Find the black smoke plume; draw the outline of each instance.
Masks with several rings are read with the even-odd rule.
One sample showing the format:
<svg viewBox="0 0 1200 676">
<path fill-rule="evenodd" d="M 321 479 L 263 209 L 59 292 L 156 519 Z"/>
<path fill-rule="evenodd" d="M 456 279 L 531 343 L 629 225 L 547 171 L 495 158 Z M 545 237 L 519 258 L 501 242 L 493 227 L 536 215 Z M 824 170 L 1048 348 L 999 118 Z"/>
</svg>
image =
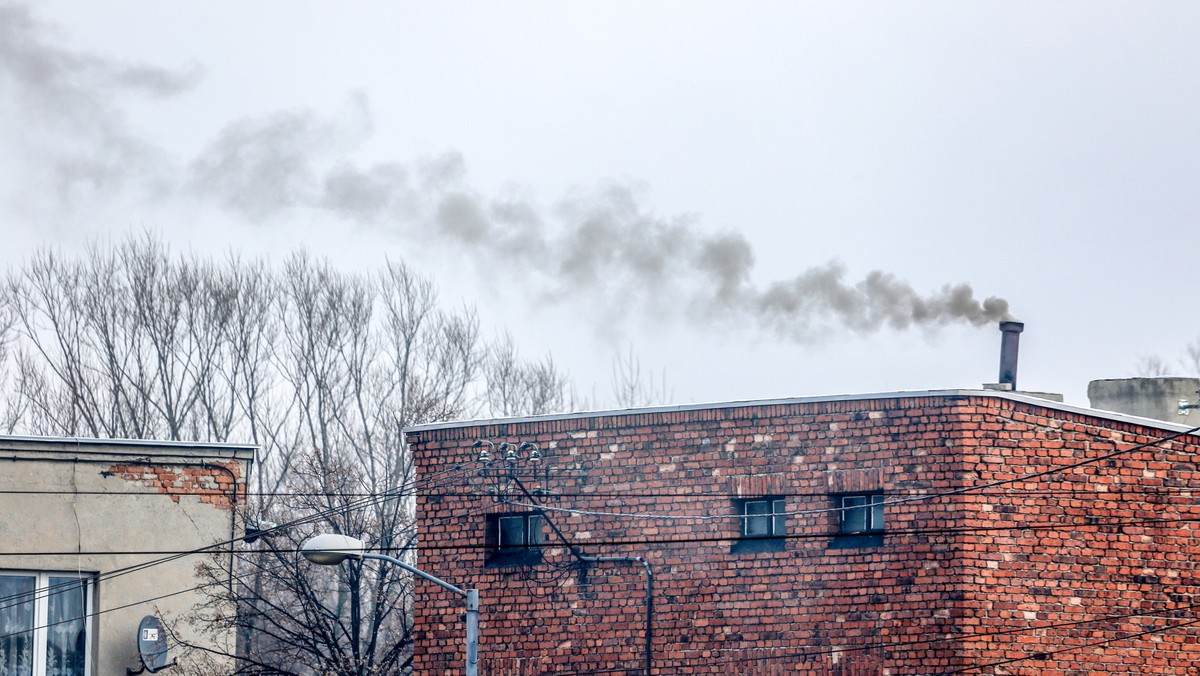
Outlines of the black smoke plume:
<svg viewBox="0 0 1200 676">
<path fill-rule="evenodd" d="M 199 83 L 198 68 L 175 71 L 142 64 L 126 64 L 54 45 L 51 30 L 35 21 L 22 5 L 0 5 L 0 106 L 26 111 L 17 132 L 0 137 L 7 146 L 30 155 L 30 166 L 41 166 L 66 202 L 81 184 L 93 193 L 132 184 L 158 200 L 198 200 L 268 228 L 302 213 L 384 230 L 402 241 L 458 248 L 481 272 L 503 276 L 505 287 L 522 287 L 535 302 L 572 303 L 600 327 L 620 327 L 632 310 L 663 319 L 681 316 L 701 326 L 754 327 L 794 340 L 816 340 L 833 333 L 936 328 L 952 323 L 987 324 L 1008 318 L 1007 302 L 998 298 L 977 299 L 970 285 L 956 284 L 922 293 L 891 273 L 876 270 L 851 280 L 842 264 L 832 261 L 803 270 L 791 278 L 757 285 L 753 278 L 755 255 L 749 242 L 736 232 L 705 232 L 689 217 L 663 217 L 648 211 L 637 186 L 614 184 L 572 194 L 547 207 L 519 191 L 485 197 L 467 182 L 465 161 L 457 152 L 413 162 L 357 163 L 350 158 L 371 138 L 372 122 L 365 95 L 352 96 L 348 111 L 332 120 L 303 108 L 229 122 L 197 157 L 185 162 L 168 160 L 169 154 L 131 129 L 120 107 L 127 97 L 178 97 Z M 25 148 L 29 128 L 58 143 Z"/>
</svg>

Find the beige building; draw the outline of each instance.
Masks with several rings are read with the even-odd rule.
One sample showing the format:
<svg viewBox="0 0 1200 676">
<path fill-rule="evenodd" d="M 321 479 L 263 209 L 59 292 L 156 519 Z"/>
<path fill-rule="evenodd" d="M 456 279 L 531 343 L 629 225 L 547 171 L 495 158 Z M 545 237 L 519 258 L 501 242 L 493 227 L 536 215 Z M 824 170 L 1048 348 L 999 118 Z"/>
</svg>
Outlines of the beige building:
<svg viewBox="0 0 1200 676">
<path fill-rule="evenodd" d="M 173 658 L 183 643 L 195 643 L 222 653 L 233 653 L 233 633 L 209 636 L 187 622 L 187 613 L 216 585 L 234 585 L 231 551 L 242 531 L 241 506 L 245 504 L 246 479 L 254 457 L 253 446 L 0 436 L 0 615 L 0 676 L 118 676 L 142 667 L 138 654 L 138 625 L 145 616 L 156 615 L 166 626 Z M 208 561 L 220 569 L 218 583 L 197 576 L 197 563 Z M 204 553 L 173 555 L 208 548 Z"/>
</svg>

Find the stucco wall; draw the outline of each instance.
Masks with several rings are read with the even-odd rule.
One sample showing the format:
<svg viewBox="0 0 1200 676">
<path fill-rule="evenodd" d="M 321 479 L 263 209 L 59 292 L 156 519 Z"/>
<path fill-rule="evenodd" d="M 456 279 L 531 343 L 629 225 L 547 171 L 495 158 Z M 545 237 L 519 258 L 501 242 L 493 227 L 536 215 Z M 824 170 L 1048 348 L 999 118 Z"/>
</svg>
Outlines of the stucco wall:
<svg viewBox="0 0 1200 676">
<path fill-rule="evenodd" d="M 1200 425 L 1200 408 L 1185 408 L 1181 416 L 1179 405 L 1181 400 L 1193 405 L 1198 403 L 1197 391 L 1200 386 L 1200 379 L 1187 377 L 1140 377 L 1132 378 L 1097 380 L 1090 382 L 1088 388 L 1089 402 L 1093 408 L 1119 412 L 1191 426 Z"/>
<path fill-rule="evenodd" d="M 182 620 L 201 598 L 194 589 L 205 581 L 196 576 L 197 555 L 162 561 L 172 554 L 226 541 L 241 532 L 237 506 L 244 503 L 244 480 L 254 453 L 249 448 L 85 441 L 81 443 L 0 437 L 0 515 L 0 569 L 98 573 L 92 625 L 93 675 L 118 674 L 139 666 L 136 647 L 137 626 L 143 616 L 155 613 L 180 633 L 180 638 L 232 653 L 232 637 L 218 637 L 215 644 Z M 229 556 L 216 556 L 208 559 L 228 569 Z M 155 564 L 123 574 L 118 571 L 149 562 Z"/>
</svg>

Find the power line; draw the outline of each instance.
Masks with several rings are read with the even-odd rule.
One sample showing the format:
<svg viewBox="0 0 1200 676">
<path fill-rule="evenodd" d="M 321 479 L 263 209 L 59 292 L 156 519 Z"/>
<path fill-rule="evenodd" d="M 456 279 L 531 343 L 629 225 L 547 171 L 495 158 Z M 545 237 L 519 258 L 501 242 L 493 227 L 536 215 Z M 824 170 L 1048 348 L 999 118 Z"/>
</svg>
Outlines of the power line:
<svg viewBox="0 0 1200 676">
<path fill-rule="evenodd" d="M 872 505 L 884 506 L 927 501 L 982 491 L 1062 473 L 1166 442 L 1200 431 L 1200 425 L 1187 430 L 1083 460 L 1060 467 L 1050 468 L 1008 478 L 936 493 L 905 496 L 882 500 Z M 581 510 L 509 501 L 509 503 L 527 508 L 586 516 L 656 520 L 699 520 L 744 519 L 745 515 L 733 514 L 711 515 L 691 515 L 615 512 L 591 510 Z M 776 512 L 773 516 L 789 516 L 844 512 L 862 507 L 840 507 L 832 507 Z M 1181 449 L 1181 452 L 1195 455 L 1200 452 Z"/>
<path fill-rule="evenodd" d="M 147 555 L 162 555 L 160 558 L 100 573 L 93 577 L 96 583 L 174 561 L 188 556 L 213 552 L 246 539 L 246 535 L 187 550 L 156 552 Z M 314 513 L 259 531 L 258 538 L 287 529 L 309 524 L 331 515 L 348 510 L 365 508 L 394 498 L 388 491 L 375 496 Z M 24 592 L 0 598 L 0 611 L 24 603 L 26 598 L 38 599 L 40 594 L 53 594 L 53 589 L 49 587 L 35 592 Z M 456 465 L 417 482 L 430 481 L 439 474 L 448 474 L 455 475 L 464 473 L 462 465 Z M 0 552 L 0 556 L 25 556 L 48 555 L 52 553 L 14 553 Z M 415 485 L 408 487 L 400 487 L 397 491 L 417 490 L 420 486 Z M 438 481 L 457 481 L 459 476 L 452 476 Z M 59 554 L 78 555 L 88 555 L 80 552 L 67 552 Z M 96 555 L 118 554 L 110 551 L 94 553 Z M 57 587 L 68 587 L 77 582 L 59 584 Z"/>
<path fill-rule="evenodd" d="M 1118 519 L 1102 521 L 1056 522 L 1049 524 L 1018 524 L 995 526 L 978 526 L 914 528 L 901 528 L 865 533 L 789 533 L 778 536 L 747 537 L 743 536 L 707 536 L 691 538 L 658 538 L 590 539 L 575 543 L 579 546 L 621 546 L 757 542 L 761 540 L 807 540 L 862 537 L 941 536 L 972 533 L 999 533 L 1014 531 L 1060 532 L 1064 531 L 1093 530 L 1129 526 L 1146 526 L 1180 524 L 1200 524 L 1200 513 L 1189 518 L 1155 519 Z M 63 551 L 36 551 L 0 552 L 0 556 L 110 555 L 137 555 L 156 556 L 204 554 L 197 550 L 132 550 L 85 552 Z M 391 548 L 389 552 L 420 551 L 464 551 L 497 549 L 495 544 L 423 544 L 409 548 Z M 524 544 L 525 549 L 556 549 L 563 545 L 558 543 Z M 277 549 L 282 552 L 301 552 L 299 549 Z"/>
<path fill-rule="evenodd" d="M 709 499 L 714 500 L 743 500 L 745 496 L 727 492 L 677 491 L 668 492 L 631 490 L 622 491 L 552 492 L 544 496 L 553 499 L 576 498 L 610 498 L 623 501 L 632 498 L 676 498 L 682 500 Z M 0 489 L 0 495 L 54 495 L 129 496 L 173 495 L 180 496 L 202 496 L 224 491 L 214 489 L 168 488 L 159 493 L 157 489 L 143 490 L 72 490 Z M 366 498 L 380 494 L 372 491 L 245 491 L 237 495 L 249 497 L 323 497 Z M 1200 487 L 1137 486 L 1114 488 L 1104 492 L 1106 496 L 1135 495 L 1187 495 L 1200 494 Z M 1096 494 L 1092 489 L 1042 489 L 1004 488 L 996 491 L 981 490 L 972 492 L 982 495 L 1003 495 L 1018 494 L 1032 496 L 1078 496 Z M 425 494 L 439 499 L 454 498 L 474 499 L 495 497 L 489 493 L 477 491 L 442 491 L 435 494 Z M 785 491 L 770 494 L 782 498 L 829 498 L 830 492 L 796 492 Z M 414 491 L 411 496 L 420 495 Z"/>
<path fill-rule="evenodd" d="M 607 546 L 646 544 L 681 544 L 739 542 L 745 538 L 729 537 L 725 538 L 695 538 L 648 540 L 589 540 L 586 545 Z M 1068 530 L 1059 524 L 978 528 L 939 528 L 932 530 L 893 531 L 886 534 L 940 534 L 967 532 L 1019 530 L 1048 531 Z M 1165 519 L 1119 520 L 1077 525 L 1095 528 L 1155 524 L 1176 524 L 1180 522 L 1200 522 L 1200 514 L 1194 519 Z M 40 598 L 48 597 L 55 592 L 51 588 L 44 588 L 35 592 L 25 592 L 0 599 L 0 603 L 17 601 L 6 605 L 0 605 L 0 610 L 28 602 L 25 597 Z M 495 549 L 490 545 L 427 545 L 418 547 L 388 550 L 394 552 L 432 550 L 486 550 Z M 150 562 L 128 569 L 119 569 L 114 572 L 95 576 L 95 583 L 153 566 L 159 562 Z M 172 555 L 170 559 L 200 553 L 196 549 L 175 552 L 159 551 L 133 552 L 101 552 L 101 554 L 139 554 Z M 834 537 L 827 534 L 796 534 L 796 536 L 771 537 L 762 539 L 805 539 Z M 563 545 L 555 544 L 530 545 L 530 548 L 553 549 Z M 300 549 L 274 549 L 282 554 L 292 554 Z M 71 587 L 78 584 L 77 579 L 58 586 Z M 254 552 L 241 552 L 242 556 Z M 28 555 L 36 555 L 35 551 Z"/>
<path fill-rule="evenodd" d="M 961 643 L 1030 631 L 1067 628 L 1110 621 L 1188 611 L 1200 608 L 1200 604 L 1190 604 L 1182 607 L 1101 616 L 1075 621 L 1034 625 L 1025 627 L 944 637 L 899 641 L 877 642 L 862 645 L 724 660 L 709 663 L 728 664 L 785 659 L 792 659 L 840 653 L 859 652 L 883 648 L 907 647 L 951 643 Z M 1038 651 L 1026 656 L 990 663 L 975 665 L 948 672 L 943 672 L 946 676 L 1028 660 L 1042 660 L 1053 655 L 1171 630 L 1200 623 L 1200 618 L 1165 627 L 1147 630 L 1078 646 L 1070 646 L 1048 651 Z M 86 616 L 91 617 L 215 586 L 223 586 L 225 581 L 214 581 L 109 608 L 94 611 Z M 629 669 L 610 669 L 568 673 L 585 674 L 622 673 Z M 0 636 L 0 639 L 21 634 L 30 629 Z M 255 571 L 235 576 L 240 580 L 253 575 Z M 40 629 L 62 623 L 58 622 L 38 626 L 31 629 Z M 277 549 L 278 552 L 290 552 L 295 550 Z M 278 565 L 273 570 L 283 569 L 284 565 Z"/>
<path fill-rule="evenodd" d="M 222 586 L 226 585 L 226 580 L 214 580 L 180 590 L 166 593 L 156 596 L 138 600 L 107 608 L 94 610 L 81 616 L 35 626 L 15 632 L 6 634 L 0 634 L 0 640 L 20 635 L 27 632 L 37 631 L 62 624 L 66 624 L 79 619 L 90 619 L 108 613 L 133 607 L 216 586 Z M 262 570 L 262 569 L 234 576 L 240 581 Z M 282 564 L 268 570 L 273 571 L 283 569 Z M 93 590 L 93 599 L 97 596 Z M 78 578 L 82 580 L 89 578 Z"/>
<path fill-rule="evenodd" d="M 693 544 L 754 541 L 807 540 L 860 537 L 893 536 L 949 535 L 979 533 L 999 533 L 1011 531 L 1077 531 L 1081 529 L 1100 530 L 1119 527 L 1165 525 L 1187 523 L 1200 523 L 1200 510 L 1193 517 L 1098 520 L 1094 517 L 1083 517 L 1086 521 L 1070 522 L 1056 521 L 1049 523 L 1019 523 L 989 526 L 939 527 L 896 529 L 887 529 L 861 534 L 835 532 L 815 533 L 797 533 L 756 537 L 739 535 L 662 538 L 588 539 L 574 543 L 579 546 L 619 546 Z M 197 549 L 189 550 L 141 550 L 86 552 L 40 552 L 36 551 L 0 552 L 0 556 L 103 555 L 186 555 L 205 552 Z M 386 552 L 427 551 L 463 551 L 496 549 L 494 544 L 421 544 L 413 547 L 389 548 Z M 566 546 L 558 542 L 522 545 L 529 549 L 553 549 Z M 276 548 L 275 551 L 300 553 L 301 549 Z M 292 526 L 286 524 L 271 530 Z M 207 546 L 217 547 L 226 542 Z M 1200 530 L 1193 537 L 1200 538 Z"/>
<path fill-rule="evenodd" d="M 624 500 L 631 498 L 674 498 L 691 500 L 697 498 L 718 500 L 727 499 L 743 499 L 747 496 L 726 492 L 709 492 L 688 490 L 665 492 L 628 489 L 619 491 L 558 492 L 553 490 L 540 496 L 553 499 L 570 498 L 610 498 Z M 1016 493 L 1033 496 L 1074 496 L 1095 494 L 1093 489 L 1064 489 L 1002 488 L 995 490 L 982 490 L 973 492 L 982 495 L 1008 495 Z M 1112 488 L 1104 493 L 1108 495 L 1139 494 L 1189 494 L 1200 493 L 1200 487 L 1170 486 L 1124 486 Z M 829 491 L 782 491 L 770 493 L 773 497 L 820 498 L 829 497 Z M 477 491 L 440 492 L 430 497 L 443 498 L 466 498 L 495 497 L 489 493 Z M 930 494 L 918 493 L 914 495 L 926 496 Z"/>
<path fill-rule="evenodd" d="M 1199 426 L 1190 429 L 1072 464 L 997 481 L 934 494 L 920 494 L 902 497 L 880 503 L 885 505 L 911 501 L 928 500 L 972 492 L 985 493 L 989 489 L 1073 469 L 1178 438 L 1200 430 Z M 724 493 L 668 492 L 598 492 L 556 493 L 548 497 L 671 497 L 688 498 L 705 497 L 734 499 L 741 496 Z M 269 491 L 257 492 L 243 491 L 239 495 L 257 497 L 358 497 L 369 498 L 379 494 L 367 492 L 295 491 Z M 148 491 L 108 491 L 102 490 L 86 491 L 13 489 L 0 489 L 0 494 L 31 495 L 150 495 Z M 1129 493 L 1183 493 L 1200 492 L 1200 489 L 1177 487 L 1145 487 L 1136 489 L 1121 489 L 1106 492 L 1111 495 Z M 1036 489 L 1007 489 L 1008 492 L 1049 495 L 1094 493 L 1095 491 L 1075 489 L 1049 489 L 1041 492 Z M 634 516 L 641 518 L 729 518 L 723 515 L 715 517 L 682 517 L 678 515 L 630 515 L 613 512 L 589 512 L 578 510 L 580 514 L 617 517 Z M 163 490 L 172 495 L 209 495 L 213 490 L 174 490 L 169 487 Z M 826 497 L 828 493 L 801 492 L 772 494 L 781 497 Z M 484 497 L 487 495 L 474 492 L 440 492 L 438 497 Z M 789 512 L 779 515 L 796 515 L 814 513 L 821 511 L 840 511 L 842 507 L 823 510 L 805 510 Z M 468 468 L 464 463 L 458 463 L 449 471 Z M 543 507 L 555 511 L 570 511 L 564 508 Z M 1198 452 L 1180 448 L 1180 452 L 1194 454 Z"/>
<path fill-rule="evenodd" d="M 1168 626 L 1130 633 L 1116 637 L 1074 646 L 1066 646 L 1052 650 L 1037 651 L 1031 654 L 983 664 L 977 664 L 951 671 L 943 672 L 938 676 L 948 676 L 983 669 L 991 668 L 1031 660 L 1045 660 L 1052 656 L 1086 649 L 1170 631 L 1177 629 L 1200 624 L 1200 617 Z"/>
</svg>

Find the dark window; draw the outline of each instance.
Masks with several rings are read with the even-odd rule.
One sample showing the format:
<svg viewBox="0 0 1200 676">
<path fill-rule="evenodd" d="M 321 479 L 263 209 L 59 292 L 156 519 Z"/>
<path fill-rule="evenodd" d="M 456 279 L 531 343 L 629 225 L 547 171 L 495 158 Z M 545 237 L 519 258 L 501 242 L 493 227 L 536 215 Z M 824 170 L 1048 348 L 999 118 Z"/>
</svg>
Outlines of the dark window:
<svg viewBox="0 0 1200 676">
<path fill-rule="evenodd" d="M 517 514 L 499 514 L 489 515 L 488 522 L 490 551 L 487 560 L 488 566 L 504 566 L 531 565 L 541 561 L 541 546 L 543 542 L 543 517 L 537 513 L 521 513 Z"/>
<path fill-rule="evenodd" d="M 785 548 L 786 524 L 786 501 L 779 497 L 765 497 L 737 501 L 736 505 L 740 518 L 740 538 L 731 549 L 732 553 L 771 551 L 780 551 Z"/>
<path fill-rule="evenodd" d="M 838 535 L 830 545 L 834 548 L 856 548 L 880 546 L 882 542 L 884 527 L 884 495 L 879 493 L 849 494 L 837 496 L 836 508 L 838 508 L 839 522 Z"/>
<path fill-rule="evenodd" d="M 883 494 L 867 494 L 865 495 L 841 495 L 841 524 L 840 533 L 861 533 L 882 531 L 884 525 Z"/>
</svg>

